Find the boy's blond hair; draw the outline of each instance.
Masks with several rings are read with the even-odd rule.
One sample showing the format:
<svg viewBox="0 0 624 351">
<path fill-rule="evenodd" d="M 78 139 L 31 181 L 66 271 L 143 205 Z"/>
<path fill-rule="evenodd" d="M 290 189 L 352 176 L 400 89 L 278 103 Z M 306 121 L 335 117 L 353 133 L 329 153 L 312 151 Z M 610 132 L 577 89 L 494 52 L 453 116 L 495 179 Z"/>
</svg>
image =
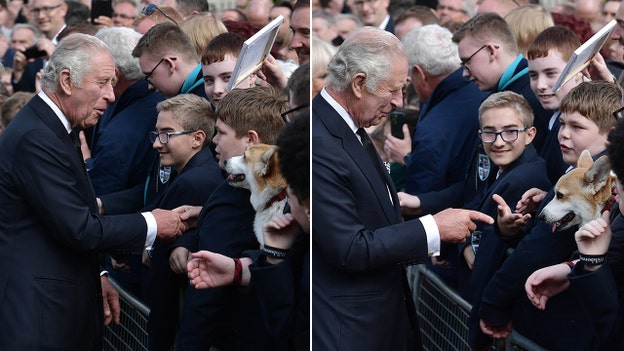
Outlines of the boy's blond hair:
<svg viewBox="0 0 624 351">
<path fill-rule="evenodd" d="M 615 84 L 611 82 L 601 81 L 592 81 L 588 82 L 583 82 L 569 92 L 564 98 L 561 103 L 560 112 L 569 114 L 576 112 L 594 122 L 599 128 L 600 133 L 604 134 L 609 132 L 615 125 L 616 119 L 612 114 L 622 106 L 622 93 L 620 88 Z"/>
<path fill-rule="evenodd" d="M 524 97 L 521 95 L 511 91 L 502 91 L 491 95 L 479 106 L 479 119 L 480 127 L 482 127 L 482 116 L 484 112 L 494 108 L 502 109 L 503 108 L 509 108 L 513 110 L 515 114 L 522 122 L 523 126 L 527 128 L 533 126 L 534 120 L 533 110 Z"/>
<path fill-rule="evenodd" d="M 235 89 L 229 92 L 220 102 L 216 110 L 216 117 L 235 131 L 237 139 L 246 135 L 248 131 L 253 130 L 258 134 L 261 143 L 274 145 L 285 124 L 281 114 L 289 109 L 288 100 L 286 95 L 277 89 L 270 87 L 255 87 L 246 89 Z"/>
<path fill-rule="evenodd" d="M 204 131 L 206 135 L 206 139 L 203 146 L 206 146 L 211 140 L 214 134 L 216 118 L 215 114 L 209 101 L 202 97 L 192 94 L 180 94 L 160 102 L 156 106 L 158 112 L 167 111 L 172 112 L 175 121 L 181 125 L 184 130 L 200 130 Z"/>
</svg>

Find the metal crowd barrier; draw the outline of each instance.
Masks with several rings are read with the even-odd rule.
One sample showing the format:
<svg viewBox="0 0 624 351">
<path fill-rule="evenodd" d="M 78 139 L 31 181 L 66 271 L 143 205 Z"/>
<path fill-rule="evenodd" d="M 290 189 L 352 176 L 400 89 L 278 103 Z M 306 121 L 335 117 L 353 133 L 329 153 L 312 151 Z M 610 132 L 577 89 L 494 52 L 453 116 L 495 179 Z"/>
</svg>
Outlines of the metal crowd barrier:
<svg viewBox="0 0 624 351">
<path fill-rule="evenodd" d="M 145 304 L 123 288 L 109 276 L 109 281 L 113 284 L 120 294 L 120 301 L 121 313 L 119 326 L 112 323 L 104 329 L 104 342 L 103 351 L 139 351 L 143 350 L 147 351 L 147 318 L 149 314 L 149 309 Z"/>
<path fill-rule="evenodd" d="M 468 331 L 467 320 L 471 306 L 432 272 L 428 271 L 424 265 L 409 266 L 408 276 L 418 314 L 424 350 L 435 351 L 468 350 Z M 120 296 L 121 315 L 119 325 L 111 324 L 105 328 L 103 351 L 136 351 L 147 350 L 147 318 L 150 309 L 143 303 L 109 277 L 111 282 L 119 292 Z M 505 345 L 497 350 L 504 351 L 547 351 L 515 331 L 506 340 Z"/>
<path fill-rule="evenodd" d="M 471 305 L 460 297 L 454 290 L 450 288 L 424 265 L 409 266 L 408 276 L 419 319 L 423 345 L 423 350 L 435 351 L 468 350 L 469 346 L 467 342 L 468 336 L 468 327 L 467 322 Z M 547 351 L 520 334 L 513 331 L 502 346 L 496 349 L 502 351 Z"/>
</svg>

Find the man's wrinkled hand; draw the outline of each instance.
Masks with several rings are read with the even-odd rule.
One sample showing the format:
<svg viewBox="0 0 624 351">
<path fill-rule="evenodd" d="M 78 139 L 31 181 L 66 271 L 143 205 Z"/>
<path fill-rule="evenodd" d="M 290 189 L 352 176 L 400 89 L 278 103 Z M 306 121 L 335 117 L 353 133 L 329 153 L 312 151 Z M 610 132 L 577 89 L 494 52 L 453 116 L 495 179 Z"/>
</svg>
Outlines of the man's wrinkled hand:
<svg viewBox="0 0 624 351">
<path fill-rule="evenodd" d="M 477 211 L 461 209 L 454 209 L 447 209 L 436 214 L 433 217 L 438 227 L 441 241 L 451 243 L 463 243 L 477 227 L 474 221 L 479 221 L 488 224 L 494 223 L 493 218 L 483 213 Z"/>
<path fill-rule="evenodd" d="M 170 242 L 174 240 L 178 237 L 182 235 L 186 229 L 186 227 L 182 221 L 178 213 L 170 210 L 155 209 L 152 212 L 157 223 L 157 237 L 165 242 Z"/>
<path fill-rule="evenodd" d="M 117 326 L 120 322 L 120 312 L 119 293 L 109 281 L 105 274 L 99 278 L 101 278 L 102 291 L 104 314 L 104 326 L 109 325 L 112 320 Z"/>
</svg>

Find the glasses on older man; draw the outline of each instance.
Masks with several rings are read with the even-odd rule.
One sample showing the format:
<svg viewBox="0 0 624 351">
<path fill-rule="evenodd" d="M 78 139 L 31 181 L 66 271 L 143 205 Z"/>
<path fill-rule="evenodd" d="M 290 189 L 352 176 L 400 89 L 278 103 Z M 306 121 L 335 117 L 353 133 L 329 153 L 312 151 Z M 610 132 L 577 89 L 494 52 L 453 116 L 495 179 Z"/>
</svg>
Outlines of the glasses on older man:
<svg viewBox="0 0 624 351">
<path fill-rule="evenodd" d="M 514 129 L 508 129 L 497 132 L 495 131 L 479 131 L 479 136 L 483 143 L 490 144 L 495 142 L 498 136 L 500 136 L 503 142 L 513 142 L 517 140 L 520 132 L 526 131 L 529 128 L 525 127 L 526 128 Z"/>
<path fill-rule="evenodd" d="M 45 15 L 49 15 L 53 10 L 58 8 L 62 6 L 62 4 L 57 4 L 59 5 L 47 7 L 49 6 L 47 6 L 39 8 L 33 8 L 29 9 L 30 14 L 35 17 L 39 16 L 40 13 L 43 13 Z"/>
<path fill-rule="evenodd" d="M 156 141 L 157 137 L 159 141 L 163 146 L 169 142 L 171 136 L 177 135 L 181 135 L 190 134 L 195 132 L 195 130 L 186 130 L 182 131 L 172 132 L 168 132 L 160 131 L 162 132 L 154 131 L 149 132 L 149 136 L 152 144 Z"/>
<path fill-rule="evenodd" d="M 171 17 L 160 9 L 157 5 L 153 4 L 149 4 L 143 8 L 142 13 L 148 16 L 152 15 L 155 11 L 159 11 L 163 16 L 170 20 L 175 24 L 179 24 Z"/>
</svg>

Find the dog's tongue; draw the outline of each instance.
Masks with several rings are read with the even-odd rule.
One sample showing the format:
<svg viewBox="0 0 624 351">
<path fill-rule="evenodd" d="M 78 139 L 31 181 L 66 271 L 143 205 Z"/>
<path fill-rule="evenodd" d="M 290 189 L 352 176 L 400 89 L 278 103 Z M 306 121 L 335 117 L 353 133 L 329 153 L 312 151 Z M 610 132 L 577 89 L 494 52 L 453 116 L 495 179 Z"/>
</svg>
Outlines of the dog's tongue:
<svg viewBox="0 0 624 351">
<path fill-rule="evenodd" d="M 557 228 L 557 224 L 556 222 L 552 224 L 552 228 L 551 229 L 553 234 L 556 230 Z"/>
</svg>

